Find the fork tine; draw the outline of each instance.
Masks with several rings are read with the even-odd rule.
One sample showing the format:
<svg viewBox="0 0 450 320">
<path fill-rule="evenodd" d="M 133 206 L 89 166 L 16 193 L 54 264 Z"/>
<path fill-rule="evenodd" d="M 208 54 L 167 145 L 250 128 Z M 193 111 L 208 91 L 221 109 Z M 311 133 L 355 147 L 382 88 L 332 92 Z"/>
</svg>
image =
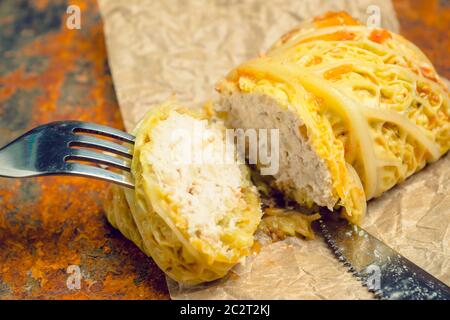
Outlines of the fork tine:
<svg viewBox="0 0 450 320">
<path fill-rule="evenodd" d="M 104 151 L 108 151 L 114 153 L 124 156 L 128 158 L 132 158 L 132 150 L 125 146 L 116 143 L 90 136 L 82 135 L 74 135 L 69 143 L 69 146 L 73 146 L 90 147 L 99 149 Z"/>
<path fill-rule="evenodd" d="M 69 154 L 65 158 L 65 160 L 75 160 L 90 161 L 94 163 L 98 163 L 118 168 L 123 170 L 130 171 L 130 166 L 131 164 L 129 160 L 119 158 L 102 153 L 89 150 L 81 149 L 70 149 Z"/>
<path fill-rule="evenodd" d="M 134 144 L 135 138 L 134 136 L 120 130 L 105 126 L 87 122 L 83 122 L 77 121 L 74 126 L 74 132 L 84 132 L 97 134 L 113 138 L 130 143 Z"/>
<path fill-rule="evenodd" d="M 128 176 L 115 173 L 111 171 L 92 166 L 82 164 L 74 163 L 66 163 L 66 170 L 63 174 L 69 174 L 73 175 L 89 177 L 104 180 L 111 182 L 116 183 L 129 188 L 134 188 L 134 184 Z"/>
</svg>

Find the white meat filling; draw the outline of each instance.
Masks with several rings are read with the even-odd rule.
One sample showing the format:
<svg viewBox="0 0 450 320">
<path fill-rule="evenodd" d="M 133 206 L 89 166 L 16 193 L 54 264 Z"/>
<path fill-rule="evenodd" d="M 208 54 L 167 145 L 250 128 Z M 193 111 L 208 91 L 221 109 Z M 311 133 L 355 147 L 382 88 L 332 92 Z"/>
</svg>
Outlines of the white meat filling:
<svg viewBox="0 0 450 320">
<path fill-rule="evenodd" d="M 278 106 L 276 101 L 266 95 L 234 93 L 228 96 L 223 96 L 217 107 L 220 111 L 224 111 L 228 114 L 227 119 L 227 125 L 234 128 L 251 129 L 279 129 L 279 172 L 273 175 L 277 187 L 297 200 L 305 195 L 307 199 L 311 200 L 319 206 L 325 206 L 332 210 L 337 201 L 332 191 L 332 180 L 331 175 L 323 159 L 319 158 L 308 142 L 306 137 L 302 135 L 301 129 L 304 125 L 303 121 L 297 115 Z"/>
<path fill-rule="evenodd" d="M 220 245 L 220 237 L 223 232 L 223 226 L 218 224 L 222 219 L 238 206 L 242 198 L 241 186 L 243 177 L 238 163 L 234 161 L 224 163 L 205 160 L 214 159 L 219 149 L 233 154 L 226 154 L 234 159 L 234 146 L 225 147 L 226 141 L 223 131 L 219 126 L 173 111 L 166 120 L 159 122 L 153 129 L 151 135 L 152 149 L 143 156 L 148 157 L 160 185 L 163 189 L 178 206 L 179 213 L 186 218 L 189 236 L 202 238 L 213 244 Z M 233 223 L 231 218 L 228 227 L 234 227 L 229 225 Z M 200 154 L 202 158 L 194 158 Z"/>
</svg>

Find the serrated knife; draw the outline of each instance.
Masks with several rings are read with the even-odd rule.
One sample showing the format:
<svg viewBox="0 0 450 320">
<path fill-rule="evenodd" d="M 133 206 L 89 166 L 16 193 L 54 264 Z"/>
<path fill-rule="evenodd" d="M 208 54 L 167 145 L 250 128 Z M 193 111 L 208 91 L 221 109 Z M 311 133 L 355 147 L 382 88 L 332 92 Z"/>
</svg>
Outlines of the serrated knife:
<svg viewBox="0 0 450 320">
<path fill-rule="evenodd" d="M 336 214 L 325 213 L 319 221 L 320 230 L 330 248 L 341 262 L 377 297 L 381 299 L 400 300 L 450 300 L 450 288 L 445 284 L 371 235 L 363 229 L 340 218 L 336 218 Z"/>
</svg>

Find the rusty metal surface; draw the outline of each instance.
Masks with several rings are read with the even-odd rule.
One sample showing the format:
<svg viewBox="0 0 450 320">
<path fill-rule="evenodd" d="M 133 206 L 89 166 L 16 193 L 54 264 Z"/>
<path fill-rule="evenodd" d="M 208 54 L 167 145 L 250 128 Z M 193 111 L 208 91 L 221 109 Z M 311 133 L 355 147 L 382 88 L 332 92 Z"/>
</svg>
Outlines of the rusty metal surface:
<svg viewBox="0 0 450 320">
<path fill-rule="evenodd" d="M 401 34 L 414 43 L 428 56 L 441 76 L 450 79 L 450 61 L 449 57 L 450 49 L 450 0 L 393 0 L 394 5 L 401 27 Z"/>
<path fill-rule="evenodd" d="M 152 299 L 168 298 L 164 277 L 155 264 L 108 224 L 104 216 L 102 205 L 107 183 L 80 178 L 49 177 L 25 180 L 0 179 L 0 299 Z M 65 27 L 67 3 L 63 1 L 27 1 L 8 0 L 0 2 L 0 146 L 36 125 L 56 120 L 73 119 L 96 122 L 123 129 L 123 125 L 115 97 L 107 62 L 101 22 L 96 1 L 69 1 L 81 7 L 81 30 L 70 30 Z M 69 265 L 79 265 L 81 272 L 81 290 L 69 290 L 66 284 L 69 275 L 66 271 Z"/>
<path fill-rule="evenodd" d="M 153 262 L 110 226 L 104 218 L 102 206 L 106 183 L 78 178 L 49 177 L 23 180 L 0 179 L 0 299 L 160 299 L 169 298 L 164 277 Z M 69 1 L 32 1 L 3 0 L 0 4 L 0 146 L 34 126 L 55 120 L 74 119 L 96 122 L 123 129 L 123 125 L 115 97 L 107 62 L 101 22 L 95 0 L 69 2 L 79 5 L 82 11 L 82 30 L 70 30 L 65 27 L 66 11 Z M 450 1 L 445 0 L 395 0 L 394 4 L 402 27 L 402 34 L 422 48 L 435 64 L 441 74 L 450 78 L 449 48 Z M 80 290 L 69 290 L 65 282 L 69 275 L 66 271 L 69 265 L 79 265 L 82 276 Z"/>
</svg>

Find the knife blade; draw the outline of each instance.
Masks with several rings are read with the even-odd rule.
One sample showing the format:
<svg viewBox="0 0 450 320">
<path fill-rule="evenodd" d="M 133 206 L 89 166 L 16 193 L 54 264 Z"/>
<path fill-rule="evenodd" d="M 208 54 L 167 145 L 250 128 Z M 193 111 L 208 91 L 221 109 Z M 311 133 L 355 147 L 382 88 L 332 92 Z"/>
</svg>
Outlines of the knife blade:
<svg viewBox="0 0 450 320">
<path fill-rule="evenodd" d="M 332 213 L 325 213 L 318 222 L 321 232 L 330 248 L 339 260 L 378 298 L 393 300 L 450 300 L 450 288 L 445 284 L 367 232 L 362 228 L 352 224 Z"/>
</svg>

